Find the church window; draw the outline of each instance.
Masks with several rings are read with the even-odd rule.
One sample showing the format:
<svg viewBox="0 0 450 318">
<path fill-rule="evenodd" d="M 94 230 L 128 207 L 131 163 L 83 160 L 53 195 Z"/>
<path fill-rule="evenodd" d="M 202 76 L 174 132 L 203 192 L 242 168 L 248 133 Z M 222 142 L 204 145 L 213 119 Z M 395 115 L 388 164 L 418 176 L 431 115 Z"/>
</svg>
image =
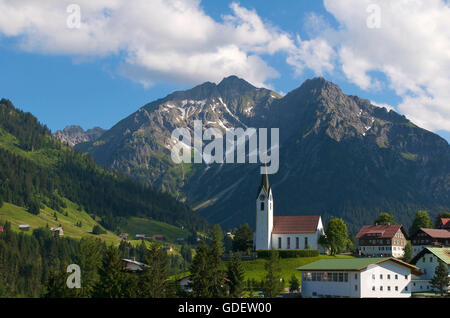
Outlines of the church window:
<svg viewBox="0 0 450 318">
<path fill-rule="evenodd" d="M 264 202 L 261 202 L 261 211 L 264 211 Z"/>
<path fill-rule="evenodd" d="M 288 237 L 287 240 L 287 249 L 290 249 L 290 239 L 292 238 Z"/>
<path fill-rule="evenodd" d="M 278 248 L 281 249 L 282 247 L 282 239 L 280 236 L 278 239 Z"/>
<path fill-rule="evenodd" d="M 296 237 L 296 249 L 299 249 L 299 237 Z"/>
<path fill-rule="evenodd" d="M 305 236 L 304 243 L 304 248 L 307 249 L 308 242 L 308 238 L 306 237 Z"/>
</svg>

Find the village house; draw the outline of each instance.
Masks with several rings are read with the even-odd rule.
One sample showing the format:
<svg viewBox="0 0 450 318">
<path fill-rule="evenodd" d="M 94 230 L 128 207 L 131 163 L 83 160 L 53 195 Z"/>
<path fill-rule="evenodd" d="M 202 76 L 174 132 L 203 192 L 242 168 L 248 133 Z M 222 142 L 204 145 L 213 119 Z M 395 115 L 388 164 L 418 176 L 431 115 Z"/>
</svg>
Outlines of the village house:
<svg viewBox="0 0 450 318">
<path fill-rule="evenodd" d="M 445 263 L 450 274 L 450 248 L 436 247 L 427 247 L 420 252 L 412 259 L 411 263 L 415 265 L 421 269 L 422 275 L 419 277 L 413 276 L 412 281 L 412 292 L 429 292 L 433 291 L 433 289 L 430 282 L 434 275 L 436 267 L 439 265 L 439 262 L 443 262 Z"/>
<path fill-rule="evenodd" d="M 160 234 L 156 234 L 152 236 L 152 240 L 155 241 L 163 241 L 164 239 L 164 235 Z"/>
<path fill-rule="evenodd" d="M 145 234 L 136 234 L 135 237 L 137 240 L 145 240 L 146 238 Z"/>
<path fill-rule="evenodd" d="M 149 267 L 148 265 L 141 262 L 136 261 L 136 259 L 134 258 L 132 259 L 122 259 L 123 266 L 123 270 L 129 271 L 132 272 L 142 271 L 144 268 L 145 267 Z"/>
<path fill-rule="evenodd" d="M 413 265 L 404 262 L 392 257 L 387 258 L 359 258 L 337 259 L 323 259 L 297 268 L 302 274 L 302 297 L 325 298 L 333 297 L 344 298 L 402 298 L 411 296 L 411 283 L 412 275 L 420 276 L 419 268 Z"/>
<path fill-rule="evenodd" d="M 400 258 L 404 256 L 404 249 L 407 243 L 407 235 L 402 225 L 398 224 L 394 225 L 364 225 L 356 236 L 358 253 L 361 255 L 375 257 L 393 257 Z"/>
<path fill-rule="evenodd" d="M 64 234 L 63 228 L 61 227 L 54 227 L 50 228 L 51 231 L 59 236 L 63 236 Z"/>
<path fill-rule="evenodd" d="M 29 231 L 30 229 L 30 225 L 28 224 L 23 224 L 19 225 L 19 230 L 24 231 Z"/>
<path fill-rule="evenodd" d="M 273 194 L 269 182 L 268 175 L 264 174 L 258 190 L 256 201 L 256 230 L 254 234 L 254 246 L 255 250 L 263 250 L 274 249 L 285 250 L 316 249 L 325 252 L 318 242 L 321 235 L 325 235 L 321 217 L 319 216 L 273 216 Z"/>
<path fill-rule="evenodd" d="M 431 247 L 450 247 L 450 231 L 446 229 L 433 229 L 421 228 L 411 237 L 411 241 L 413 248 L 413 257 L 419 254 L 424 248 Z"/>
<path fill-rule="evenodd" d="M 129 234 L 127 233 L 121 233 L 119 236 L 120 238 L 125 240 L 128 239 Z"/>
</svg>

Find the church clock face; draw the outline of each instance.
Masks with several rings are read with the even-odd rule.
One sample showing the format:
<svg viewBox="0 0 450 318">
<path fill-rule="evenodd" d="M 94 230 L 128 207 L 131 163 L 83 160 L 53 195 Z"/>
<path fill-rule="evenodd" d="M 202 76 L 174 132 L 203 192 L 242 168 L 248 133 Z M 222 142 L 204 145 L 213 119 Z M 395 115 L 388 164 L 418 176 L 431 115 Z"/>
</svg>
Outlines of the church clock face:
<svg viewBox="0 0 450 318">
<path fill-rule="evenodd" d="M 263 194 L 261 194 L 259 198 L 261 200 L 265 200 L 265 195 Z"/>
</svg>

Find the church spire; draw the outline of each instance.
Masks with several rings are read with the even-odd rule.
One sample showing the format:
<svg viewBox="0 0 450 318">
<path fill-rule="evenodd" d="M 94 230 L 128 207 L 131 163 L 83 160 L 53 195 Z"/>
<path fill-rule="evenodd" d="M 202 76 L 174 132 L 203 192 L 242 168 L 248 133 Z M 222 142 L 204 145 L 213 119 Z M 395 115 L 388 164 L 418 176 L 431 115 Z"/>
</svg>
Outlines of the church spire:
<svg viewBox="0 0 450 318">
<path fill-rule="evenodd" d="M 258 192 L 258 196 L 261 191 L 261 189 L 264 189 L 267 195 L 269 194 L 270 188 L 269 180 L 267 172 L 267 167 L 265 164 L 265 173 L 262 175 L 261 184 L 259 187 Z"/>
</svg>

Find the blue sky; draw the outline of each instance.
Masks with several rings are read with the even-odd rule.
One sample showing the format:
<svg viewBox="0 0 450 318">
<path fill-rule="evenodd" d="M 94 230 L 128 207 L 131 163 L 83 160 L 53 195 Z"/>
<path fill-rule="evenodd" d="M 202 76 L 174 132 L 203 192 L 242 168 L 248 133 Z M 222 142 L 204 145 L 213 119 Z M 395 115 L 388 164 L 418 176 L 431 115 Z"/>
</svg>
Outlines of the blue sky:
<svg viewBox="0 0 450 318">
<path fill-rule="evenodd" d="M 445 72 L 450 62 L 436 52 L 425 51 L 415 56 L 417 48 L 392 35 L 397 29 L 390 19 L 401 19 L 395 7 L 383 7 L 380 3 L 382 27 L 376 33 L 354 24 L 355 15 L 365 21 L 370 13 L 365 8 L 373 1 L 369 1 L 357 11 L 360 2 L 347 1 L 348 8 L 343 4 L 334 4 L 332 0 L 318 1 L 283 0 L 278 2 L 243 0 L 239 2 L 206 0 L 202 1 L 192 0 L 184 2 L 185 7 L 168 7 L 158 0 L 152 0 L 142 5 L 152 19 L 152 6 L 167 16 L 167 21 L 173 25 L 180 21 L 180 37 L 176 36 L 176 27 L 161 25 L 160 29 L 153 27 L 146 19 L 133 21 L 133 10 L 125 10 L 121 7 L 97 7 L 84 0 L 80 0 L 82 30 L 88 29 L 88 40 L 80 39 L 73 30 L 59 29 L 55 23 L 45 23 L 31 15 L 25 25 L 19 16 L 14 22 L 9 14 L 9 25 L 0 24 L 0 97 L 11 99 L 16 106 L 35 115 L 53 131 L 72 124 L 79 125 L 86 129 L 95 126 L 109 128 L 150 101 L 162 97 L 175 90 L 186 89 L 207 80 L 215 81 L 234 72 L 255 84 L 264 85 L 284 94 L 299 86 L 307 78 L 322 76 L 336 83 L 348 94 L 357 95 L 377 103 L 390 105 L 415 122 L 450 140 L 449 126 L 450 121 L 448 95 L 439 87 L 430 85 L 428 78 L 438 78 L 445 84 L 450 75 Z M 228 47 L 235 47 L 236 60 L 227 61 L 211 74 L 188 63 L 208 53 L 216 66 L 221 59 L 214 56 L 222 47 L 221 40 L 222 32 Z M 50 19 L 65 21 L 68 14 L 59 1 L 44 0 L 44 14 L 55 14 Z M 98 13 L 107 9 L 114 13 L 103 16 L 111 19 L 115 26 L 105 30 L 111 32 L 101 37 L 95 37 Z M 427 14 L 436 18 L 436 12 L 449 9 L 445 1 L 431 0 L 431 9 L 422 10 L 424 22 Z M 150 57 L 161 64 L 168 63 L 163 57 L 173 53 L 179 58 L 181 67 L 164 68 L 148 62 Z M 413 74 L 410 65 L 423 62 L 423 58 L 443 63 L 440 68 L 417 69 Z M 427 41 L 444 41 L 447 30 L 438 23 L 433 35 L 438 34 L 435 39 L 426 34 Z M 4 12 L 20 5 L 7 0 L 0 0 L 0 22 Z M 123 37 L 113 35 L 121 32 L 119 28 L 124 21 L 130 22 Z M 149 38 L 135 36 L 137 41 L 130 41 L 141 29 L 149 33 Z M 425 74 L 423 81 L 408 82 L 417 75 Z M 159 34 L 161 32 L 161 51 L 157 51 Z M 447 41 L 436 47 L 450 47 Z M 276 40 L 283 37 L 288 39 L 281 44 Z M 388 60 L 396 52 L 401 56 Z M 35 6 L 36 14 L 43 8 Z M 413 30 L 401 30 L 409 35 Z M 386 46 L 376 55 L 381 45 Z M 420 41 L 420 37 L 410 41 Z"/>
</svg>

